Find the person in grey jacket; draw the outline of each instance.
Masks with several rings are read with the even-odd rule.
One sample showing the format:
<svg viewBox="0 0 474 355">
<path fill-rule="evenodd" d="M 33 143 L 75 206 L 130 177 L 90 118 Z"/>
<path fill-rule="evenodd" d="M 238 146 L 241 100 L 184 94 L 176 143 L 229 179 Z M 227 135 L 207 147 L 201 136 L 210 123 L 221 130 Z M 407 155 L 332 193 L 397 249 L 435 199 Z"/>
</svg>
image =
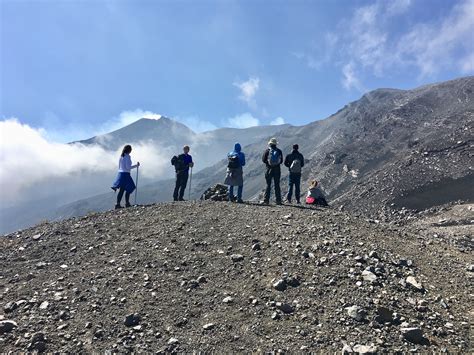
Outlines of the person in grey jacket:
<svg viewBox="0 0 474 355">
<path fill-rule="evenodd" d="M 243 167 L 246 163 L 245 158 L 245 154 L 241 151 L 242 149 L 240 143 L 235 143 L 234 150 L 228 153 L 228 164 L 226 176 L 224 184 L 229 185 L 229 201 L 233 202 L 236 201 L 239 203 L 243 203 L 242 197 L 244 180 L 243 179 Z M 234 196 L 234 186 L 238 186 L 237 193 L 237 197 Z"/>
</svg>

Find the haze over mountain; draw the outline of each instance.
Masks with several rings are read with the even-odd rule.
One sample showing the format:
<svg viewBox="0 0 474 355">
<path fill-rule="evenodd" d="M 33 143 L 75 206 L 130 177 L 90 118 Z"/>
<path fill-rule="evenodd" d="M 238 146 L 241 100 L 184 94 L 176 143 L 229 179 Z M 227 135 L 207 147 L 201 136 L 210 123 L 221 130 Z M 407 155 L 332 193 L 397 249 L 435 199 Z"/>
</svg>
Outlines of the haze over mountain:
<svg viewBox="0 0 474 355">
<path fill-rule="evenodd" d="M 314 178 L 319 180 L 333 206 L 340 206 L 381 218 L 391 213 L 391 208 L 402 208 L 423 209 L 457 200 L 474 201 L 472 159 L 473 155 L 474 107 L 474 77 L 466 77 L 450 81 L 425 86 L 412 90 L 379 89 L 363 95 L 361 99 L 347 105 L 329 118 L 300 127 L 284 127 L 275 134 L 283 151 L 288 153 L 293 143 L 297 142 L 307 161 L 303 174 L 303 191 L 308 180 Z M 261 156 L 268 140 L 274 133 L 264 128 L 258 127 L 263 137 L 257 141 L 244 147 L 247 158 L 247 164 L 244 170 L 245 181 L 244 194 L 245 199 L 258 199 L 264 184 Z M 54 219 L 81 215 L 93 210 L 107 210 L 113 206 L 113 194 L 104 194 L 63 206 L 55 212 Z M 192 198 L 196 199 L 211 185 L 223 182 L 226 168 L 226 160 L 221 160 L 213 166 L 196 173 L 193 179 Z M 170 200 L 174 181 L 168 180 L 140 188 L 139 203 L 144 204 Z M 283 169 L 282 186 L 285 192 L 287 170 Z"/>
</svg>

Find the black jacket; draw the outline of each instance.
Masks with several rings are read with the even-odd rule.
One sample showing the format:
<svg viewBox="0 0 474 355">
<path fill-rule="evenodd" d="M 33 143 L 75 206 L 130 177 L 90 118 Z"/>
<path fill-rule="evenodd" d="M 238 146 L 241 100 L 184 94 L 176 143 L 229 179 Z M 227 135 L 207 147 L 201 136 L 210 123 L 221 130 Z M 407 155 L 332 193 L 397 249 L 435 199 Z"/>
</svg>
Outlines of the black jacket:
<svg viewBox="0 0 474 355">
<path fill-rule="evenodd" d="M 301 163 L 301 167 L 305 166 L 304 165 L 304 159 L 303 155 L 296 150 L 293 150 L 292 153 L 288 154 L 285 159 L 284 164 L 286 167 L 290 168 L 290 167 L 294 160 L 298 159 Z"/>
<path fill-rule="evenodd" d="M 267 148 L 264 152 L 262 158 L 262 162 L 266 165 L 267 169 L 272 169 L 276 170 L 277 168 L 279 171 L 280 167 L 280 166 L 283 162 L 283 155 L 282 151 L 278 148 L 275 149 L 279 152 L 280 157 L 280 161 L 279 165 L 271 167 L 268 162 L 268 161 L 270 150 Z"/>
</svg>

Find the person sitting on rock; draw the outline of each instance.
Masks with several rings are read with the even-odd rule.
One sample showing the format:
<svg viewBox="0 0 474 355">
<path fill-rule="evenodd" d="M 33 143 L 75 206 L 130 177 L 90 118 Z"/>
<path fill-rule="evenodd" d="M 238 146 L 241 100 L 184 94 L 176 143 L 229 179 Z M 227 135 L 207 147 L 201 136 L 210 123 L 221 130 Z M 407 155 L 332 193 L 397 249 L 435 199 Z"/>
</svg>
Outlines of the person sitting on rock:
<svg viewBox="0 0 474 355">
<path fill-rule="evenodd" d="M 132 165 L 130 154 L 132 151 L 131 145 L 126 145 L 123 149 L 119 161 L 119 168 L 118 173 L 116 179 L 111 188 L 115 191 L 119 189 L 116 202 L 115 209 L 118 209 L 122 208 L 121 203 L 122 198 L 125 191 L 126 208 L 131 207 L 129 200 L 131 194 L 136 188 L 135 184 L 130 174 L 131 170 L 139 167 L 140 163 L 138 161 L 136 165 Z"/>
<path fill-rule="evenodd" d="M 229 201 L 233 202 L 237 201 L 237 203 L 243 203 L 242 197 L 243 189 L 243 166 L 245 166 L 245 154 L 240 150 L 242 149 L 240 144 L 236 143 L 233 151 L 229 152 L 227 156 L 228 160 L 227 171 L 225 181 L 224 183 L 229 186 Z M 234 196 L 234 186 L 238 186 L 237 193 L 237 197 Z"/>
<path fill-rule="evenodd" d="M 306 204 L 312 205 L 327 206 L 328 206 L 328 204 L 324 195 L 320 188 L 318 186 L 318 181 L 314 180 L 310 182 L 310 184 L 308 193 L 306 199 Z"/>
</svg>

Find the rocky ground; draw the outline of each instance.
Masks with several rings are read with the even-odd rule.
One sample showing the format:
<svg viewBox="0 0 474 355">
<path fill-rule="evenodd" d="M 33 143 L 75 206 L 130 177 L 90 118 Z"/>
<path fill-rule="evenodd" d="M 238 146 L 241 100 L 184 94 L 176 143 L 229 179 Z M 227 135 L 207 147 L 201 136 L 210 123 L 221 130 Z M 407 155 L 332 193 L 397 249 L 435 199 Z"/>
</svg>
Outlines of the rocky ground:
<svg viewBox="0 0 474 355">
<path fill-rule="evenodd" d="M 95 351 L 127 352 L 254 351 L 335 351 L 366 353 L 383 352 L 434 351 L 472 352 L 473 288 L 474 267 L 472 250 L 450 242 L 449 233 L 437 239 L 429 228 L 451 228 L 438 226 L 440 212 L 458 214 L 456 207 L 443 211 L 434 211 L 423 220 L 414 218 L 412 225 L 366 219 L 338 210 L 289 206 L 264 206 L 207 201 L 163 204 L 100 213 L 56 223 L 45 224 L 0 238 L 0 349 L 5 352 L 34 351 L 90 352 Z M 462 206 L 460 220 L 473 220 L 468 206 Z M 473 236 L 472 224 L 464 223 L 462 234 Z"/>
</svg>

